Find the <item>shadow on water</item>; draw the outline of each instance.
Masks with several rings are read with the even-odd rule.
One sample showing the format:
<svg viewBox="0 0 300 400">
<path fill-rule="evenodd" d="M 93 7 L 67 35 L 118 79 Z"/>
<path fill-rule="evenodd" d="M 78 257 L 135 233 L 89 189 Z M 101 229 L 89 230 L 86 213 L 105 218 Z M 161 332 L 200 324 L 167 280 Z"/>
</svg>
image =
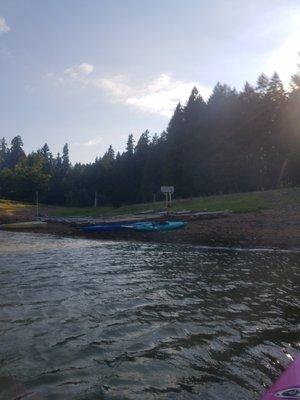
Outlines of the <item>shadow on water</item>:
<svg viewBox="0 0 300 400">
<path fill-rule="evenodd" d="M 260 395 L 299 350 L 299 292 L 296 283 L 299 278 L 299 252 L 240 251 L 182 246 L 102 242 L 25 234 L 0 232 L 0 326 L 1 342 L 0 375 L 1 399 L 229 399 L 258 399 Z"/>
</svg>

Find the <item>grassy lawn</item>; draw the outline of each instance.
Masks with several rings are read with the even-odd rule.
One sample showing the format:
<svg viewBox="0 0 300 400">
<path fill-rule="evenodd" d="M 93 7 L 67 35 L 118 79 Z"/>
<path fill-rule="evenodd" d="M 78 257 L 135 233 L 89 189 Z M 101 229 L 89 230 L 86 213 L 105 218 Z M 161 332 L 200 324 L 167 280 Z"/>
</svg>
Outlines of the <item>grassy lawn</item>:
<svg viewBox="0 0 300 400">
<path fill-rule="evenodd" d="M 234 212 L 246 212 L 272 208 L 272 202 L 271 197 L 265 194 L 269 192 L 250 192 L 252 193 L 235 194 L 212 196 L 179 200 L 174 200 L 171 210 L 176 211 L 189 210 L 194 212 L 199 211 L 217 211 L 230 210 Z M 98 207 L 97 209 L 90 207 L 85 208 L 63 207 L 57 207 L 49 208 L 49 214 L 63 216 L 107 216 L 131 214 L 148 210 L 165 210 L 165 202 L 157 202 L 155 203 L 150 203 L 131 205 L 115 208 L 106 206 Z"/>
<path fill-rule="evenodd" d="M 259 211 L 257 210 L 272 208 L 272 202 L 265 196 L 263 196 L 261 192 L 251 192 L 253 193 L 234 194 L 211 196 L 187 200 L 177 201 L 174 205 L 173 209 L 176 211 L 183 209 L 187 209 L 193 211 L 220 211 L 229 210 L 235 212 L 240 212 Z"/>
<path fill-rule="evenodd" d="M 210 196 L 178 200 L 173 201 L 172 211 L 176 211 L 189 210 L 194 212 L 199 211 L 221 211 L 228 210 L 241 213 L 266 209 L 271 209 L 283 205 L 292 205 L 299 202 L 300 196 L 300 188 L 291 188 L 287 189 L 281 189 L 269 191 Z M 115 208 L 108 206 L 101 206 L 96 209 L 92 207 L 78 208 L 80 207 L 61 207 L 40 205 L 40 213 L 43 215 L 58 216 L 93 216 L 91 217 L 103 216 L 126 215 L 148 210 L 164 210 L 165 206 L 164 202 L 157 202 L 155 203 L 150 203 L 130 205 Z M 34 216 L 35 212 L 35 206 L 0 199 L 0 219 L 9 216 L 26 214 Z"/>
</svg>

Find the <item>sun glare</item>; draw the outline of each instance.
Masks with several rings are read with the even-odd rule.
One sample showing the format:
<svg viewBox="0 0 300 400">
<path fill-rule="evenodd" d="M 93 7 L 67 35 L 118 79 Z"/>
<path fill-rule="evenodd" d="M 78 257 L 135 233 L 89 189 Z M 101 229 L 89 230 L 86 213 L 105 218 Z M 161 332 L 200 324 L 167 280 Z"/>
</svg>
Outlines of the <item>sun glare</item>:
<svg viewBox="0 0 300 400">
<path fill-rule="evenodd" d="M 271 74 L 276 70 L 287 88 L 289 84 L 291 77 L 297 70 L 297 64 L 299 64 L 300 40 L 300 8 L 291 13 L 284 23 L 279 26 L 280 31 L 282 31 L 282 40 L 280 45 L 276 47 L 268 58 L 264 68 L 263 68 L 266 73 Z"/>
</svg>

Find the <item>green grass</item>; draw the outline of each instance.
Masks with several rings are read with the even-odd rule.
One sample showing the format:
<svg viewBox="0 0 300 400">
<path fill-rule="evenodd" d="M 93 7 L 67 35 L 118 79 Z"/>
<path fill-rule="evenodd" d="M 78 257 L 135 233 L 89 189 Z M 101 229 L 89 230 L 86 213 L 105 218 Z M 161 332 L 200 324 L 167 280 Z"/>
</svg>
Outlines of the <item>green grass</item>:
<svg viewBox="0 0 300 400">
<path fill-rule="evenodd" d="M 257 192 L 211 196 L 178 200 L 174 200 L 171 210 L 176 211 L 189 210 L 194 212 L 199 211 L 221 211 L 228 210 L 241 213 L 272 208 L 272 192 Z M 157 202 L 155 203 L 149 203 L 124 206 L 116 208 L 106 206 L 98 207 L 97 209 L 90 207 L 85 208 L 63 207 L 56 207 L 51 210 L 49 210 L 52 215 L 67 216 L 103 216 L 126 215 L 148 210 L 160 210 L 165 209 L 165 202 Z"/>
<path fill-rule="evenodd" d="M 176 200 L 173 203 L 171 210 L 176 211 L 189 210 L 194 212 L 209 211 L 223 211 L 228 210 L 240 213 L 270 209 L 277 207 L 288 206 L 293 206 L 293 204 L 299 203 L 300 195 L 300 188 L 290 188 L 288 189 L 281 189 L 269 191 L 243 193 L 222 195 Z M 101 206 L 96 209 L 92 207 L 78 208 L 80 207 L 72 207 L 40 206 L 40 213 L 45 215 L 66 217 L 71 216 L 80 216 L 103 217 L 134 214 L 135 213 L 148 210 L 161 210 L 165 208 L 164 202 L 158 202 L 154 203 L 150 203 L 130 205 L 115 208 L 108 206 Z M 0 200 L 0 218 L 23 213 L 35 214 L 35 208 L 36 207 L 6 200 Z"/>
<path fill-rule="evenodd" d="M 230 210 L 230 211 L 242 213 L 246 212 L 255 211 L 272 208 L 272 202 L 267 198 L 263 196 L 258 192 L 252 192 L 254 193 L 235 194 L 212 196 L 205 197 L 179 201 L 175 203 L 173 207 L 174 211 L 179 211 L 182 209 L 187 209 L 195 212 L 198 211 L 210 211 L 208 212 Z"/>
</svg>

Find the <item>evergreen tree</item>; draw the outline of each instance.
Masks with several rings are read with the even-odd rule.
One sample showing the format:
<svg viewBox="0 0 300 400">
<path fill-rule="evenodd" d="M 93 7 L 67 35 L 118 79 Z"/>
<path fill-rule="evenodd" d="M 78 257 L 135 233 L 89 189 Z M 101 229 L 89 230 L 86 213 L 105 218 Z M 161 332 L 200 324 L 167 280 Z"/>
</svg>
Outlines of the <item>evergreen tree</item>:
<svg viewBox="0 0 300 400">
<path fill-rule="evenodd" d="M 50 149 L 47 143 L 45 143 L 39 151 L 38 151 L 41 155 L 43 159 L 43 164 L 44 172 L 50 175 L 52 167 L 53 163 L 53 157 L 50 151 Z"/>
<path fill-rule="evenodd" d="M 272 102 L 277 103 L 279 106 L 286 98 L 286 96 L 283 84 L 277 72 L 275 72 L 271 78 L 269 82 L 269 84 L 267 88 L 267 94 Z"/>
<path fill-rule="evenodd" d="M 45 160 L 49 160 L 50 156 L 51 156 L 50 149 L 47 143 L 45 143 L 42 147 L 40 151 L 41 154 Z"/>
<path fill-rule="evenodd" d="M 8 153 L 7 142 L 6 144 L 6 139 L 3 137 L 0 141 L 0 168 L 4 168 L 6 165 L 6 161 Z"/>
<path fill-rule="evenodd" d="M 127 143 L 126 146 L 126 153 L 128 157 L 132 157 L 134 153 L 134 139 L 132 134 L 131 133 L 128 137 Z"/>
<path fill-rule="evenodd" d="M 280 174 L 280 181 L 289 185 L 300 185 L 300 117 L 299 113 L 300 107 L 300 64 L 298 64 L 298 71 L 292 78 L 292 90 L 288 97 L 283 111 L 282 128 L 285 134 L 285 143 L 287 148 L 286 155 Z"/>
<path fill-rule="evenodd" d="M 62 164 L 65 171 L 66 172 L 69 168 L 70 164 L 69 157 L 69 153 L 68 144 L 66 143 L 63 147 L 62 160 Z"/>
<path fill-rule="evenodd" d="M 17 135 L 19 136 L 14 137 L 11 142 L 11 146 L 7 157 L 7 166 L 10 168 L 15 168 L 15 167 L 25 156 L 25 154 L 23 148 L 23 142 L 21 138 L 21 136 Z"/>
<path fill-rule="evenodd" d="M 256 89 L 257 91 L 262 97 L 266 95 L 268 90 L 269 84 L 269 78 L 263 73 L 258 77 L 257 81 L 257 85 Z"/>
<path fill-rule="evenodd" d="M 291 85 L 292 91 L 295 92 L 299 89 L 300 89 L 300 62 L 298 65 L 298 72 L 292 76 L 291 81 Z M 298 54 L 300 58 L 300 51 Z"/>
<path fill-rule="evenodd" d="M 158 146 L 159 142 L 159 137 L 157 133 L 155 133 L 152 138 L 151 142 L 151 146 Z"/>
<path fill-rule="evenodd" d="M 162 179 L 163 185 L 171 185 L 176 186 L 178 195 L 180 196 L 184 194 L 182 192 L 182 188 L 184 185 L 184 173 L 182 165 L 183 153 L 183 149 L 182 145 L 183 141 L 184 123 L 184 113 L 183 108 L 179 102 L 169 123 L 166 134 L 165 151 L 164 158 L 165 156 L 165 166 L 164 164 Z"/>
<path fill-rule="evenodd" d="M 41 200 L 48 188 L 47 186 L 50 178 L 50 175 L 44 173 L 43 166 L 44 161 L 42 156 L 38 153 L 30 153 L 27 157 L 23 157 L 21 161 L 17 165 L 15 168 L 14 197 L 19 200 L 34 201 L 36 191 L 40 191 L 39 192 Z"/>
<path fill-rule="evenodd" d="M 115 153 L 113 147 L 110 145 L 108 149 L 104 155 L 103 156 L 101 162 L 104 167 L 108 168 L 112 167 L 113 163 L 115 159 Z"/>
</svg>

